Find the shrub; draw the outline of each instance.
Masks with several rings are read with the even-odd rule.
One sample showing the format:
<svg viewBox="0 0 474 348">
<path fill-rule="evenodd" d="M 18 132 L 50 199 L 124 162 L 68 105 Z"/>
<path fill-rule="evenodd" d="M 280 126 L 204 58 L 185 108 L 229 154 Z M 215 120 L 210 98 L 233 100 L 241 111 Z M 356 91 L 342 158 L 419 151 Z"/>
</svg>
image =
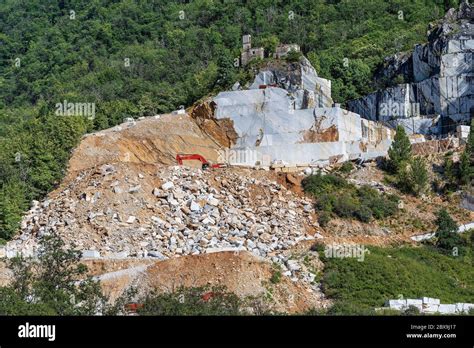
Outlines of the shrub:
<svg viewBox="0 0 474 348">
<path fill-rule="evenodd" d="M 452 153 L 446 154 L 443 167 L 444 172 L 443 175 L 446 182 L 445 190 L 449 192 L 449 191 L 453 191 L 458 190 L 460 185 L 466 185 L 470 183 L 473 177 L 473 167 L 471 161 L 471 151 L 470 146 L 468 141 L 465 151 L 463 151 L 460 157 L 460 161 L 458 163 L 454 164 L 452 157 Z"/>
<path fill-rule="evenodd" d="M 361 206 L 365 206 L 369 208 L 374 218 L 379 219 L 394 215 L 398 209 L 398 205 L 399 197 L 395 195 L 382 195 L 376 190 L 366 185 L 358 189 L 358 194 L 361 204 Z"/>
<path fill-rule="evenodd" d="M 428 185 L 429 181 L 429 177 L 427 168 L 424 159 L 420 157 L 415 157 L 411 162 L 411 169 L 409 179 L 410 184 L 412 193 L 418 196 L 426 192 Z"/>
<path fill-rule="evenodd" d="M 321 227 L 326 227 L 331 219 L 331 214 L 326 211 L 324 211 L 320 213 L 318 218 L 318 222 Z"/>
<path fill-rule="evenodd" d="M 409 305 L 407 309 L 405 309 L 402 313 L 402 315 L 409 316 L 413 316 L 421 314 L 419 308 L 413 305 Z"/>
<path fill-rule="evenodd" d="M 334 212 L 339 216 L 343 218 L 347 218 L 354 217 L 359 208 L 359 204 L 358 204 L 357 200 L 348 193 L 342 193 L 334 203 Z"/>
<path fill-rule="evenodd" d="M 329 174 L 327 175 L 323 175 L 320 173 L 308 176 L 302 181 L 303 189 L 307 192 L 312 194 L 316 196 L 326 193 L 349 187 L 350 185 L 347 181 L 342 178 L 338 176 Z"/>
<path fill-rule="evenodd" d="M 332 212 L 334 208 L 335 203 L 337 199 L 335 195 L 333 194 L 327 193 L 329 194 L 325 194 L 321 195 L 317 201 L 316 208 L 320 210 L 321 211 L 328 212 Z"/>
<path fill-rule="evenodd" d="M 294 50 L 290 50 L 292 51 L 289 51 L 286 57 L 286 60 L 289 62 L 298 62 L 302 56 L 302 54 L 300 51 Z"/>
<path fill-rule="evenodd" d="M 372 215 L 372 210 L 368 207 L 363 205 L 355 212 L 355 216 L 361 221 L 367 223 L 372 219 L 373 213 Z"/>
<path fill-rule="evenodd" d="M 354 218 L 366 223 L 370 221 L 373 217 L 377 219 L 385 218 L 394 214 L 398 211 L 398 204 L 399 198 L 393 195 L 381 194 L 376 190 L 366 185 L 358 188 L 348 182 L 344 179 L 335 175 L 328 175 L 324 176 L 318 174 L 306 178 L 303 182 L 303 189 L 317 198 L 316 207 L 319 211 L 325 213 L 320 215 L 319 220 L 321 226 L 325 227 L 330 220 L 332 212 L 342 218 Z"/>
<path fill-rule="evenodd" d="M 274 263 L 273 265 L 272 274 L 270 281 L 272 284 L 276 284 L 280 283 L 282 275 L 281 270 L 281 268 L 279 264 Z"/>
<path fill-rule="evenodd" d="M 209 287 L 195 287 L 189 288 L 181 287 L 172 293 L 161 293 L 153 292 L 147 295 L 142 302 L 144 306 L 137 311 L 141 315 L 166 315 L 170 316 L 195 315 L 238 315 L 242 313 L 240 308 L 242 304 L 241 300 L 234 294 L 227 292 L 224 287 Z"/>
<path fill-rule="evenodd" d="M 348 162 L 344 162 L 340 168 L 338 170 L 340 173 L 347 174 L 351 172 L 354 168 L 354 166 L 352 162 L 346 161 Z"/>
<path fill-rule="evenodd" d="M 446 154 L 444 161 L 443 168 L 443 176 L 445 181 L 446 179 L 446 185 L 443 189 L 447 191 L 451 191 L 454 189 L 453 188 L 457 187 L 455 170 L 454 165 L 454 163 L 452 159 L 452 154 Z"/>
</svg>

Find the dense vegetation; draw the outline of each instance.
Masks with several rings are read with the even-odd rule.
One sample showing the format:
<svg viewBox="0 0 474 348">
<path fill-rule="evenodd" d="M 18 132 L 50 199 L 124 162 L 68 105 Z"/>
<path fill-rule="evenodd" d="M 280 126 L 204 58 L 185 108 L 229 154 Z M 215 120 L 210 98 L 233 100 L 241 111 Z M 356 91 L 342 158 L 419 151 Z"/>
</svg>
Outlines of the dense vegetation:
<svg viewBox="0 0 474 348">
<path fill-rule="evenodd" d="M 261 45 L 270 51 L 279 43 L 298 43 L 321 75 L 332 80 L 334 100 L 341 102 L 367 93 L 375 88 L 371 76 L 384 57 L 398 51 L 411 49 L 414 43 L 424 42 L 428 22 L 438 18 L 450 7 L 457 6 L 457 0 L 356 0 L 232 1 L 197 0 L 193 1 L 59 0 L 53 1 L 32 0 L 26 3 L 13 0 L 0 2 L 0 240 L 10 238 L 17 228 L 21 214 L 32 199 L 39 198 L 56 185 L 62 176 L 70 150 L 85 131 L 113 126 L 125 118 L 167 112 L 181 105 L 189 105 L 197 99 L 245 77 L 246 73 L 234 65 L 234 59 L 239 56 L 242 34 L 252 33 L 254 46 Z M 55 114 L 56 104 L 64 101 L 80 103 L 95 103 L 96 111 L 93 120 L 83 117 L 59 116 Z"/>
<path fill-rule="evenodd" d="M 373 218 L 380 219 L 393 215 L 398 211 L 398 203 L 400 198 L 395 195 L 386 194 L 382 194 L 369 186 L 365 185 L 361 187 L 357 187 L 341 177 L 336 175 L 331 174 L 325 175 L 317 174 L 306 177 L 302 183 L 304 190 L 316 198 L 316 207 L 320 214 L 319 221 L 320 225 L 324 227 L 330 220 L 333 215 L 349 219 L 354 218 L 364 222 L 370 222 Z"/>
<path fill-rule="evenodd" d="M 206 287 L 200 287 L 186 288 L 180 287 L 172 293 L 150 293 L 143 302 L 143 306 L 137 311 L 141 315 L 233 315 L 238 315 L 242 314 L 242 300 L 238 298 L 235 294 L 230 293 L 221 287 L 214 288 Z"/>
<path fill-rule="evenodd" d="M 445 194 L 457 191 L 471 184 L 474 174 L 474 151 L 474 119 L 471 124 L 471 131 L 464 150 L 460 155 L 458 160 L 454 162 L 454 151 L 449 151 L 444 154 L 443 175 L 432 174 L 436 177 L 432 180 L 429 173 L 426 161 L 420 156 L 413 156 L 409 138 L 402 126 L 397 126 L 395 138 L 388 151 L 389 159 L 381 166 L 387 171 L 386 181 L 398 187 L 401 191 L 418 196 L 429 192 L 431 185 L 438 193 Z"/>
<path fill-rule="evenodd" d="M 113 302 L 109 297 L 103 294 L 99 281 L 89 276 L 87 266 L 80 262 L 81 253 L 73 248 L 66 248 L 61 238 L 54 233 L 41 239 L 40 252 L 37 259 L 17 257 L 9 261 L 9 267 L 13 273 L 13 281 L 7 286 L 0 287 L 0 315 L 117 315 L 126 314 L 130 309 L 130 305 L 139 302 L 138 314 L 143 315 L 237 315 L 246 313 L 265 314 L 265 309 L 260 298 L 252 298 L 240 299 L 234 294 L 229 292 L 223 287 L 203 287 L 179 288 L 170 293 L 164 293 L 152 292 L 138 296 L 135 288 L 129 288 Z"/>
<path fill-rule="evenodd" d="M 9 238 L 18 228 L 18 223 L 23 211 L 27 209 L 31 200 L 36 199 L 51 190 L 59 181 L 62 177 L 65 166 L 69 158 L 70 151 L 87 128 L 87 120 L 80 117 L 58 117 L 50 115 L 43 115 L 25 121 L 19 118 L 16 124 L 2 125 L 0 131 L 0 240 Z"/>
<path fill-rule="evenodd" d="M 56 234 L 42 237 L 38 259 L 34 259 L 18 257 L 11 260 L 9 266 L 13 273 L 13 282 L 8 286 L 0 288 L 0 315 L 84 315 L 117 314 L 117 308 L 108 304 L 108 298 L 103 295 L 98 282 L 87 275 L 87 267 L 79 262 L 81 253 L 73 249 L 66 249 L 63 242 Z"/>
<path fill-rule="evenodd" d="M 383 306 L 387 299 L 431 297 L 440 298 L 442 303 L 472 302 L 474 295 L 474 270 L 472 266 L 473 248 L 472 232 L 464 237 L 464 242 L 467 246 L 467 253 L 462 256 L 447 255 L 438 251 L 433 246 L 413 247 L 393 247 L 389 248 L 369 247 L 370 254 L 366 254 L 363 262 L 359 262 L 356 258 L 324 258 L 324 247 L 320 248 L 325 268 L 323 279 L 323 287 L 325 294 L 336 300 L 334 306 L 329 310 L 329 314 L 374 314 L 374 308 Z"/>
<path fill-rule="evenodd" d="M 437 214 L 436 224 L 437 224 L 436 236 L 436 240 L 435 244 L 437 248 L 447 254 L 456 255 L 464 255 L 466 251 L 465 245 L 467 244 L 462 236 L 458 232 L 458 226 L 445 209 L 441 209 Z"/>
</svg>

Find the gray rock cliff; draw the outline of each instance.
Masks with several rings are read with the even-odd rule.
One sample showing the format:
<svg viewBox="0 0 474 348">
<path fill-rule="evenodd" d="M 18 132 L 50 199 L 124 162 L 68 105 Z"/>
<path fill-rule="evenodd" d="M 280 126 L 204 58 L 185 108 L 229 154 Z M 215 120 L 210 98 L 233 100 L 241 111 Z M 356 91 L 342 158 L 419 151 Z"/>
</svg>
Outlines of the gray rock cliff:
<svg viewBox="0 0 474 348">
<path fill-rule="evenodd" d="M 401 123 L 409 133 L 436 134 L 445 134 L 454 130 L 457 124 L 468 124 L 474 113 L 474 58 L 474 18 L 472 6 L 467 2 L 463 2 L 457 10 L 451 9 L 437 25 L 431 27 L 428 33 L 428 43 L 416 45 L 411 55 L 399 54 L 386 58 L 384 66 L 376 74 L 375 78 L 377 82 L 396 81 L 401 78 L 405 83 L 379 90 L 362 98 L 348 102 L 348 109 L 370 120 L 378 120 L 394 126 Z"/>
</svg>

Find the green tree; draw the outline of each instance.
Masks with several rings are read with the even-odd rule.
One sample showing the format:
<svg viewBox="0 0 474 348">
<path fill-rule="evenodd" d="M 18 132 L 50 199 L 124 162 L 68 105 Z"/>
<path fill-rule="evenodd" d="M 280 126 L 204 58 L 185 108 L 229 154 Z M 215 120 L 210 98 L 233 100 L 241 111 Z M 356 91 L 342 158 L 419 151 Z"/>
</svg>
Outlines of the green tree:
<svg viewBox="0 0 474 348">
<path fill-rule="evenodd" d="M 292 50 L 287 54 L 286 59 L 289 62 L 295 62 L 299 61 L 302 56 L 302 53 L 300 51 Z"/>
<path fill-rule="evenodd" d="M 63 241 L 57 234 L 53 233 L 45 236 L 41 239 L 39 253 L 37 259 L 20 257 L 14 258 L 9 262 L 9 267 L 13 272 L 13 281 L 11 286 L 0 288 L 0 291 L 8 295 L 0 298 L 0 309 L 9 307 L 5 301 L 13 301 L 16 309 L 4 310 L 4 314 L 13 315 L 26 314 L 30 315 L 37 314 L 64 315 L 97 315 L 103 313 L 111 314 L 107 296 L 103 295 L 98 281 L 87 275 L 88 268 L 80 262 L 80 252 L 73 249 L 66 249 Z"/>
<path fill-rule="evenodd" d="M 397 176 L 398 186 L 404 191 L 412 194 L 418 196 L 426 192 L 428 188 L 429 178 L 428 169 L 427 171 L 426 163 L 422 157 L 416 157 L 412 159 L 407 163 L 404 163 L 404 165 L 398 172 Z"/>
<path fill-rule="evenodd" d="M 455 185 L 456 177 L 454 167 L 454 163 L 452 158 L 452 154 L 446 156 L 444 162 L 444 177 L 447 181 L 447 185 L 451 187 L 451 186 Z"/>
<path fill-rule="evenodd" d="M 457 249 L 460 254 L 464 243 L 464 241 L 461 236 L 457 233 L 458 229 L 456 222 L 452 219 L 447 210 L 443 208 L 437 213 L 436 226 L 437 224 L 436 239 L 436 246 L 440 249 L 447 253 L 451 253 Z"/>
<path fill-rule="evenodd" d="M 26 192 L 27 188 L 25 183 L 17 179 L 4 184 L 0 191 L 0 239 L 9 239 L 16 232 L 19 227 L 19 222 L 23 213 L 28 207 L 28 196 Z"/>
<path fill-rule="evenodd" d="M 467 142 L 466 147 L 466 152 L 470 155 L 474 153 L 474 118 L 471 122 L 470 129 L 470 133 L 469 133 Z"/>
<path fill-rule="evenodd" d="M 235 80 L 236 76 L 236 71 L 235 73 L 236 68 L 234 65 L 234 60 L 229 51 L 223 49 L 218 52 L 217 63 L 218 65 L 216 86 L 222 88 L 226 88 L 230 87 Z"/>
<path fill-rule="evenodd" d="M 461 156 L 460 160 L 459 169 L 459 173 L 458 177 L 461 185 L 466 185 L 470 183 L 472 179 L 474 170 L 474 164 L 471 160 L 474 156 L 474 118 L 471 122 L 470 131 L 467 141 L 465 149 Z"/>
<path fill-rule="evenodd" d="M 24 297 L 19 294 L 14 288 L 10 287 L 0 287 L 0 315 L 5 316 L 24 316 L 47 315 L 55 315 L 56 313 L 51 308 L 46 305 L 42 303 L 38 303 L 30 302 L 26 301 Z"/>
<path fill-rule="evenodd" d="M 270 56 L 274 53 L 276 49 L 280 42 L 279 38 L 275 35 L 269 35 L 260 39 L 256 44 L 264 48 L 266 54 Z"/>
<path fill-rule="evenodd" d="M 408 137 L 406 133 L 404 128 L 399 124 L 396 129 L 396 134 L 392 143 L 388 151 L 389 159 L 389 168 L 392 172 L 396 173 L 410 160 L 412 155 L 411 150 L 411 145 Z"/>
<path fill-rule="evenodd" d="M 472 168 L 469 154 L 467 150 L 465 150 L 461 155 L 460 159 L 459 168 L 459 173 L 458 177 L 459 179 L 459 183 L 462 185 L 466 185 L 470 183 L 471 182 L 472 174 Z"/>
<path fill-rule="evenodd" d="M 456 232 L 458 228 L 457 224 L 456 223 L 449 214 L 445 208 L 439 210 L 437 214 L 437 218 L 435 222 L 437 226 L 437 232 Z"/>
</svg>

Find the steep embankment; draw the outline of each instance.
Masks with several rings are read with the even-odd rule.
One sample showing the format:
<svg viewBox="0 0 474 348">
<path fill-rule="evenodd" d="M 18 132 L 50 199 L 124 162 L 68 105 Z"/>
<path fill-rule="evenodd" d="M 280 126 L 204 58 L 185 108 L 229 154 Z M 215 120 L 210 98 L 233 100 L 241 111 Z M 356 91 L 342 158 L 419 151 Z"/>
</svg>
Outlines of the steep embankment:
<svg viewBox="0 0 474 348">
<path fill-rule="evenodd" d="M 108 163 L 117 163 L 117 162 L 154 165 L 161 164 L 176 164 L 175 157 L 177 153 L 199 153 L 209 160 L 213 161 L 217 160 L 217 151 L 220 146 L 211 138 L 202 132 L 198 126 L 186 115 L 165 114 L 164 115 L 146 118 L 138 121 L 130 122 L 105 130 L 85 136 L 73 153 L 69 163 L 69 177 L 65 181 L 71 180 L 78 172 Z"/>
</svg>

